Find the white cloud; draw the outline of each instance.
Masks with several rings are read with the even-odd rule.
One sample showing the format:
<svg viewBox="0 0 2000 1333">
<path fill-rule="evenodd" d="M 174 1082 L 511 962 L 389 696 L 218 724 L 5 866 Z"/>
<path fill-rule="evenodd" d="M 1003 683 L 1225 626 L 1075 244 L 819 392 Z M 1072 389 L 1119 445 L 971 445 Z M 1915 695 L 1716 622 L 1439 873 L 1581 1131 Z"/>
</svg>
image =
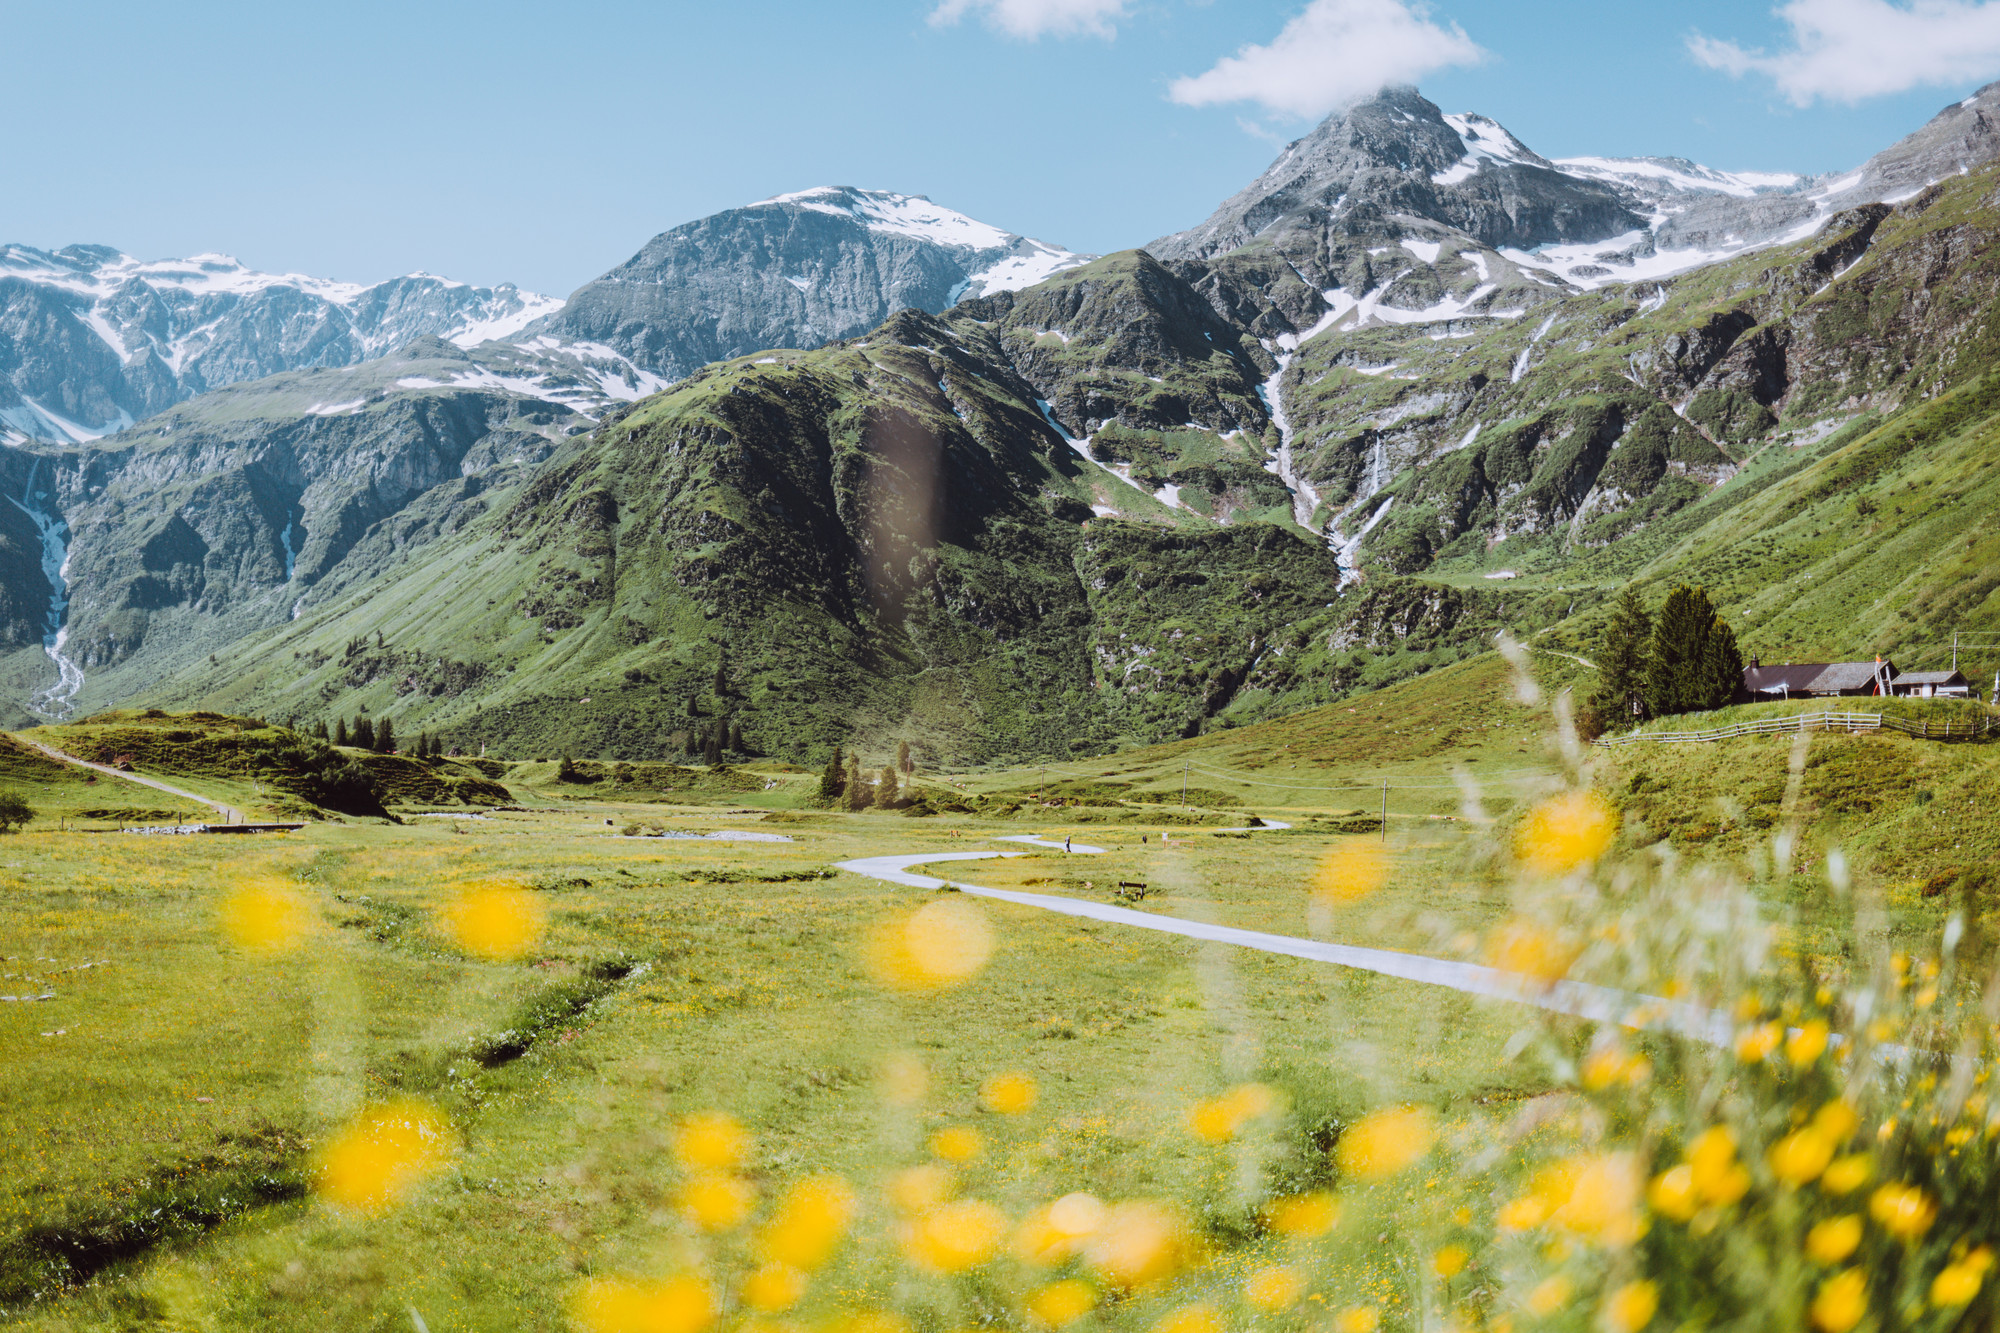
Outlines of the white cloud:
<svg viewBox="0 0 2000 1333">
<path fill-rule="evenodd" d="M 1956 84 L 2000 74 L 2000 0 L 1913 0 L 1907 5 L 1884 0 L 1789 0 L 1774 12 L 1790 29 L 1790 48 L 1771 54 L 1697 34 L 1688 41 L 1691 54 L 1701 64 L 1739 76 L 1756 72 L 1770 77 L 1789 101 L 1804 107 L 1819 98 L 1851 103 L 1928 84 Z"/>
<path fill-rule="evenodd" d="M 1276 113 L 1317 118 L 1392 84 L 1412 83 L 1441 68 L 1478 63 L 1487 55 L 1457 25 L 1439 26 L 1422 6 L 1398 0 L 1311 0 L 1304 12 L 1292 20 L 1269 45 L 1248 45 L 1201 75 L 1178 79 L 1169 90 L 1173 100 L 1184 105 L 1201 106 L 1243 101 L 1256 102 Z"/>
<path fill-rule="evenodd" d="M 1033 39 L 1047 34 L 1064 35 L 1085 34 L 1106 37 L 1115 36 L 1114 21 L 1126 16 L 1130 0 L 943 0 L 929 17 L 932 24 L 940 26 L 956 23 L 972 12 L 979 12 L 987 24 L 1018 38 Z"/>
</svg>

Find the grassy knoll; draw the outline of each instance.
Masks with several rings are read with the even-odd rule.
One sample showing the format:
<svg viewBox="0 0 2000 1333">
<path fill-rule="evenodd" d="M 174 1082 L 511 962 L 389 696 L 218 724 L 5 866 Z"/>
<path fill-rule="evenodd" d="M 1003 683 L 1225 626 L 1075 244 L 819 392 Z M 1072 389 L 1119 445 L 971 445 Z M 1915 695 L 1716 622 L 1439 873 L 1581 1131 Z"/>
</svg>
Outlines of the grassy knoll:
<svg viewBox="0 0 2000 1333">
<path fill-rule="evenodd" d="M 174 823 L 209 817 L 213 812 L 168 795 L 124 784 L 55 761 L 10 736 L 0 735 L 0 789 L 18 795 L 37 815 L 31 828 L 66 825 L 83 828 L 101 828 L 133 824 Z"/>
</svg>

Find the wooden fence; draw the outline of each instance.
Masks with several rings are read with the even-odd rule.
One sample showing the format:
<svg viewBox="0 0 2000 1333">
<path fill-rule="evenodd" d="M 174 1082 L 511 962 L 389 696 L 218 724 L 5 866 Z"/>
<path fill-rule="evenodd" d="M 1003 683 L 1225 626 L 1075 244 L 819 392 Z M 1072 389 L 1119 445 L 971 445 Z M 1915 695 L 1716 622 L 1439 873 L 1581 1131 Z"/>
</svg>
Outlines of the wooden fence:
<svg viewBox="0 0 2000 1333">
<path fill-rule="evenodd" d="M 1894 730 L 1918 738 L 1940 740 L 1970 740 L 2000 733 L 2000 719 L 1988 718 L 1978 722 L 1914 721 L 1884 714 L 1827 711 L 1747 722 L 1710 730 L 1674 732 L 1638 732 L 1596 740 L 1596 746 L 1610 748 L 1642 742 L 1670 743 L 1708 743 L 1740 737 L 1794 734 L 1817 731 L 1842 731 L 1852 734 Z"/>
</svg>

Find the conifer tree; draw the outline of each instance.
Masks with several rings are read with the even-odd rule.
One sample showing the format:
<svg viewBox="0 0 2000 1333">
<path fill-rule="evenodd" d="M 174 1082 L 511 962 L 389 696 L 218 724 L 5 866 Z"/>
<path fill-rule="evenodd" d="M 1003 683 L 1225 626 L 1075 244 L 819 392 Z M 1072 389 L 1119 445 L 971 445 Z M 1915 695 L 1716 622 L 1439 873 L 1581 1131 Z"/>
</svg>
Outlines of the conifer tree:
<svg viewBox="0 0 2000 1333">
<path fill-rule="evenodd" d="M 748 754 L 749 750 L 739 723 L 732 723 L 729 749 L 738 754 Z"/>
<path fill-rule="evenodd" d="M 392 720 L 385 718 L 376 725 L 375 748 L 378 753 L 389 754 L 394 752 L 396 745 Z"/>
<path fill-rule="evenodd" d="M 899 795 L 897 770 L 892 766 L 885 766 L 879 774 L 874 803 L 878 809 L 895 809 Z"/>
<path fill-rule="evenodd" d="M 865 808 L 869 800 L 869 793 L 863 780 L 858 755 L 849 755 L 845 781 L 845 792 L 849 808 L 854 811 Z"/>
<path fill-rule="evenodd" d="M 340 747 L 348 747 L 350 739 L 347 721 L 343 718 L 336 721 L 332 743 Z"/>
<path fill-rule="evenodd" d="M 354 747 L 366 750 L 375 750 L 375 732 L 373 722 L 365 715 L 359 715 L 355 720 L 352 731 Z"/>
<path fill-rule="evenodd" d="M 1647 672 L 1653 629 L 1652 619 L 1636 586 L 1628 584 L 1623 590 L 1604 635 L 1598 663 L 1599 685 L 1588 701 L 1588 709 L 1597 716 L 1599 732 L 1631 722 L 1631 701 L 1636 695 L 1643 705 L 1647 692 Z"/>
<path fill-rule="evenodd" d="M 1656 620 L 1646 675 L 1646 702 L 1654 716 L 1708 710 L 1726 705 L 1741 686 L 1742 659 L 1732 629 L 1720 618 L 1704 589 L 1679 585 L 1669 595 Z"/>
<path fill-rule="evenodd" d="M 326 741 L 330 739 L 328 727 L 323 719 L 315 724 L 313 735 L 319 740 Z"/>
<path fill-rule="evenodd" d="M 830 804 L 836 801 L 845 791 L 844 759 L 841 748 L 836 746 L 820 778 L 818 796 L 821 802 Z"/>
<path fill-rule="evenodd" d="M 703 759 L 711 767 L 720 766 L 723 762 L 723 756 L 721 738 L 722 725 L 718 724 L 716 728 L 708 733 L 705 739 Z"/>
<path fill-rule="evenodd" d="M 896 767 L 899 772 L 905 775 L 913 774 L 914 766 L 908 741 L 899 742 L 896 763 Z"/>
</svg>

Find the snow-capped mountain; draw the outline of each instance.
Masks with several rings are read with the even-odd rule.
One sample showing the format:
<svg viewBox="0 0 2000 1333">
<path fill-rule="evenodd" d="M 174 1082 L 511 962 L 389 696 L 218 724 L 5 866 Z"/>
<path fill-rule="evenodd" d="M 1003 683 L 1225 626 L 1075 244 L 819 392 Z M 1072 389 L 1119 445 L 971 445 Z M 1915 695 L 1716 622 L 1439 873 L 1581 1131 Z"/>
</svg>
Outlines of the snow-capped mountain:
<svg viewBox="0 0 2000 1333">
<path fill-rule="evenodd" d="M 559 313 L 536 322 L 526 332 L 610 347 L 653 375 L 675 380 L 705 364 L 762 349 L 811 347 L 868 331 L 902 308 L 943 311 L 962 299 L 1025 288 L 1090 258 L 995 227 L 916 196 L 841 187 L 823 187 L 780 196 L 698 220 L 657 236 L 629 261 L 576 292 Z"/>
<path fill-rule="evenodd" d="M 419 272 L 366 287 L 302 275 L 257 273 L 224 254 L 145 262 L 103 246 L 70 246 L 54 253 L 13 244 L 0 248 L 0 434 L 61 443 L 95 439 L 209 389 L 293 369 L 355 364 L 427 334 L 468 346 L 512 335 L 533 319 L 559 308 L 559 301 L 512 287 L 480 288 Z"/>
</svg>

